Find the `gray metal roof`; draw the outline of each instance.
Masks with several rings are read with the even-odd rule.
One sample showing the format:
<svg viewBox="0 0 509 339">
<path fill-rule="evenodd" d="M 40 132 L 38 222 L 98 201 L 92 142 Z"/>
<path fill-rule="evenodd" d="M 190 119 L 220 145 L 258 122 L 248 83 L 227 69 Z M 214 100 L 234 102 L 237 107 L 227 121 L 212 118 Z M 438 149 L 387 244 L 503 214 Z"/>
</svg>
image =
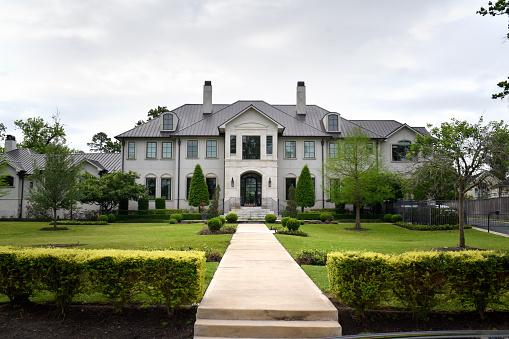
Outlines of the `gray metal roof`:
<svg viewBox="0 0 509 339">
<path fill-rule="evenodd" d="M 0 159 L 4 160 L 19 173 L 22 172 L 29 175 L 34 173 L 34 164 L 39 168 L 44 168 L 45 162 L 45 154 L 39 154 L 29 149 L 19 148 L 6 153 Z M 77 161 L 81 161 L 85 160 L 97 167 L 99 171 L 105 171 L 109 172 L 121 170 L 121 153 L 78 153 L 70 155 Z"/>
<path fill-rule="evenodd" d="M 116 136 L 117 139 L 130 138 L 151 138 L 185 136 L 220 136 L 219 127 L 237 116 L 252 107 L 284 127 L 281 136 L 306 136 L 340 138 L 353 128 L 360 127 L 373 139 L 385 139 L 390 133 L 405 125 L 393 120 L 348 120 L 341 117 L 340 132 L 334 133 L 327 132 L 322 122 L 323 118 L 330 112 L 316 105 L 306 105 L 306 114 L 296 114 L 296 105 L 271 105 L 263 101 L 238 101 L 230 105 L 222 104 L 213 104 L 213 112 L 209 114 L 203 114 L 203 104 L 190 104 L 184 105 L 171 111 L 177 116 L 179 120 L 174 132 L 162 131 L 160 129 L 162 116 L 154 119 L 121 134 Z M 415 128 L 419 133 L 427 134 L 426 128 Z"/>
</svg>

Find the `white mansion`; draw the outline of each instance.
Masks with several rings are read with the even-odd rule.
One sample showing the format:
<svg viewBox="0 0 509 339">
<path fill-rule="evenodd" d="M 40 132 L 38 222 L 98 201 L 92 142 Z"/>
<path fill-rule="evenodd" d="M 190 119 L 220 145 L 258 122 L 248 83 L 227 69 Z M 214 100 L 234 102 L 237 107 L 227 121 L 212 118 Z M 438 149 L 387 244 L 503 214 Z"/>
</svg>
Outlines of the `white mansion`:
<svg viewBox="0 0 509 339">
<path fill-rule="evenodd" d="M 335 141 L 353 128 L 360 127 L 372 139 L 374 148 L 383 154 L 390 171 L 406 172 L 408 163 L 405 156 L 416 134 L 428 134 L 424 127 L 412 127 L 393 120 L 347 120 L 338 113 L 328 111 L 316 105 L 307 105 L 304 81 L 297 83 L 296 103 L 287 105 L 272 105 L 262 101 L 238 101 L 231 104 L 213 104 L 212 99 L 212 86 L 210 81 L 205 81 L 202 104 L 185 104 L 115 137 L 122 142 L 122 154 L 81 154 L 87 160 L 85 169 L 95 175 L 115 170 L 134 171 L 140 174 L 140 182 L 146 185 L 150 199 L 162 197 L 166 198 L 166 209 L 188 208 L 187 195 L 190 181 L 196 164 L 201 164 L 211 194 L 218 183 L 221 188 L 221 200 L 227 210 L 229 206 L 286 204 L 289 186 L 295 185 L 303 166 L 307 164 L 315 182 L 316 208 L 333 207 L 322 188 L 329 185 L 322 174 L 324 161 L 338 150 Z M 15 149 L 11 145 L 7 156 L 11 187 L 11 193 L 1 199 L 0 216 L 24 216 L 23 188 L 29 181 L 30 168 L 23 167 L 23 159 L 44 157 L 27 150 Z M 136 203 L 132 202 L 129 209 L 137 209 Z M 153 200 L 150 207 L 154 208 Z"/>
</svg>

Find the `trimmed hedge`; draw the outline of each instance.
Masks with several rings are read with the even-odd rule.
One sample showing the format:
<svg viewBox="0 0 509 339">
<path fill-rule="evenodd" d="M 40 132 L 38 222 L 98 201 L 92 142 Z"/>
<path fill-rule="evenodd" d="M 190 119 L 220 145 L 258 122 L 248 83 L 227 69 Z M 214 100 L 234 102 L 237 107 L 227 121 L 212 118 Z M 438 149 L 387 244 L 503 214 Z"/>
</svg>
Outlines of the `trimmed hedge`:
<svg viewBox="0 0 509 339">
<path fill-rule="evenodd" d="M 322 211 L 321 213 L 315 212 L 307 212 L 303 213 L 298 213 L 298 217 L 296 217 L 300 220 L 321 220 L 320 216 L 324 213 Z M 334 220 L 355 220 L 355 215 L 353 214 L 340 214 L 333 212 L 327 212 L 327 214 L 331 214 L 333 216 Z M 383 220 L 383 215 L 373 214 L 374 215 L 366 214 L 361 214 L 361 219 L 374 220 Z"/>
<path fill-rule="evenodd" d="M 277 216 L 273 214 L 269 214 L 265 215 L 265 222 L 269 223 L 273 223 L 277 220 Z"/>
<path fill-rule="evenodd" d="M 412 230 L 425 231 L 430 231 L 451 230 L 455 230 L 459 229 L 459 225 L 451 225 L 447 224 L 441 225 L 430 225 L 412 224 L 401 221 L 402 222 L 396 222 L 395 225 Z M 466 229 L 470 229 L 473 227 L 472 226 L 465 224 L 464 227 Z"/>
<path fill-rule="evenodd" d="M 446 302 L 461 303 L 474 309 L 482 316 L 489 306 L 501 303 L 503 296 L 509 292 L 509 253 L 490 251 L 436 252 L 409 252 L 398 255 L 392 255 L 368 252 L 350 251 L 329 253 L 327 257 L 327 266 L 332 295 L 354 308 L 358 314 L 364 314 L 366 310 L 379 306 L 382 301 L 395 298 L 415 314 L 419 316 L 426 316 L 439 301 Z"/>
<path fill-rule="evenodd" d="M 148 251 L 102 250 L 52 249 L 35 248 L 19 250 L 0 246 L 0 294 L 6 295 L 12 303 L 29 298 L 35 291 L 44 290 L 51 292 L 54 296 L 56 304 L 60 307 L 63 313 L 72 302 L 74 296 L 79 292 L 100 293 L 119 310 L 127 303 L 135 299 L 144 296 L 146 303 L 165 304 L 169 311 L 182 303 L 199 301 L 203 289 L 205 269 L 205 256 L 204 252 L 180 251 Z"/>
<path fill-rule="evenodd" d="M 144 220 L 142 219 L 149 220 L 163 220 L 167 221 L 172 218 L 177 219 L 174 214 L 143 214 L 139 215 L 117 215 L 117 221 L 123 221 Z M 182 220 L 201 220 L 201 213 L 182 213 Z"/>
<path fill-rule="evenodd" d="M 166 207 L 166 202 L 165 198 L 155 198 L 155 209 L 158 210 L 158 209 L 160 210 L 162 209 L 163 211 Z"/>
</svg>

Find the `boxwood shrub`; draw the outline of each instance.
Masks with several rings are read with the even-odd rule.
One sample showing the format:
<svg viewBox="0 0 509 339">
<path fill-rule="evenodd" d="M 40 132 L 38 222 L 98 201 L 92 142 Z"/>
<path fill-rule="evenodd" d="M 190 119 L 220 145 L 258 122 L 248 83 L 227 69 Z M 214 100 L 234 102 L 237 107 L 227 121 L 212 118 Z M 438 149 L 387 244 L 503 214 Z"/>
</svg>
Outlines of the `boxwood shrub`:
<svg viewBox="0 0 509 339">
<path fill-rule="evenodd" d="M 276 221 L 277 217 L 276 215 L 272 214 L 268 214 L 266 215 L 265 216 L 265 222 L 270 223 L 274 223 Z"/>
</svg>

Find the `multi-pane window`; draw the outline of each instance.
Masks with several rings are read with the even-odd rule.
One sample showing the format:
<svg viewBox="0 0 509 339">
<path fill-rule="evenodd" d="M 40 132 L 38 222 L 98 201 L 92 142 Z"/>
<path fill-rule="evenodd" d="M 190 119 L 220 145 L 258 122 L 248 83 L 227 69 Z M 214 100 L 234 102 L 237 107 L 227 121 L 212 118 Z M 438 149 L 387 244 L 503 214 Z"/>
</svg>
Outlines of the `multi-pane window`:
<svg viewBox="0 0 509 339">
<path fill-rule="evenodd" d="M 230 154 L 236 154 L 236 137 L 235 135 L 231 135 L 230 138 Z"/>
<path fill-rule="evenodd" d="M 313 141 L 304 141 L 304 158 L 315 158 L 315 142 Z"/>
<path fill-rule="evenodd" d="M 187 198 L 188 200 L 190 187 L 191 183 L 191 179 L 193 178 L 189 177 L 187 179 L 187 185 L 186 196 L 186 200 Z"/>
<path fill-rule="evenodd" d="M 266 141 L 266 154 L 272 154 L 273 152 L 273 136 L 267 136 Z"/>
<path fill-rule="evenodd" d="M 187 158 L 198 158 L 198 141 L 196 140 L 188 140 L 187 143 Z"/>
<path fill-rule="evenodd" d="M 285 158 L 296 158 L 296 141 L 286 141 L 285 144 Z"/>
<path fill-rule="evenodd" d="M 206 143 L 206 157 L 209 158 L 216 158 L 217 156 L 217 141 L 215 140 L 207 140 Z"/>
<path fill-rule="evenodd" d="M 4 176 L 3 179 L 0 175 L 0 183 L 4 185 L 5 186 L 10 187 L 14 187 L 14 177 L 10 176 Z"/>
<path fill-rule="evenodd" d="M 260 136 L 243 136 L 242 139 L 242 152 L 243 150 L 242 158 L 245 159 L 260 159 Z"/>
<path fill-rule="evenodd" d="M 156 158 L 157 147 L 157 143 L 155 142 L 147 142 L 146 157 L 147 158 Z"/>
<path fill-rule="evenodd" d="M 128 144 L 128 159 L 134 159 L 135 157 L 135 142 L 133 141 L 129 141 Z"/>
<path fill-rule="evenodd" d="M 150 200 L 154 200 L 155 199 L 156 189 L 156 179 L 154 178 L 146 178 L 146 184 L 147 194 Z"/>
<path fill-rule="evenodd" d="M 162 178 L 161 181 L 161 198 L 165 198 L 167 200 L 171 200 L 171 178 Z"/>
<path fill-rule="evenodd" d="M 336 143 L 330 143 L 329 146 L 329 158 L 331 158 L 332 159 L 337 157 L 338 155 L 338 144 Z"/>
<path fill-rule="evenodd" d="M 373 153 L 373 143 L 367 143 L 366 146 L 366 151 L 371 154 Z"/>
<path fill-rule="evenodd" d="M 209 194 L 209 199 L 212 199 L 215 189 L 216 185 L 216 178 L 206 178 L 206 182 Z"/>
<path fill-rule="evenodd" d="M 296 187 L 296 178 L 285 178 L 286 188 L 286 200 L 289 200 L 289 191 L 291 186 Z"/>
<path fill-rule="evenodd" d="M 165 159 L 171 159 L 172 157 L 172 142 L 162 142 L 162 158 Z"/>
<path fill-rule="evenodd" d="M 399 144 L 392 145 L 392 160 L 395 161 L 405 161 L 410 159 L 406 158 L 407 155 L 410 151 L 411 142 L 409 141 L 401 141 L 397 143 Z"/>
<path fill-rule="evenodd" d="M 331 114 L 329 115 L 328 116 L 328 127 L 329 131 L 339 131 L 338 115 L 336 114 Z"/>
<path fill-rule="evenodd" d="M 331 200 L 336 200 L 335 198 L 338 196 L 340 187 L 340 181 L 337 179 L 330 179 L 330 183 L 329 198 Z"/>
<path fill-rule="evenodd" d="M 173 130 L 173 115 L 171 114 L 164 114 L 163 117 L 163 130 Z"/>
</svg>

